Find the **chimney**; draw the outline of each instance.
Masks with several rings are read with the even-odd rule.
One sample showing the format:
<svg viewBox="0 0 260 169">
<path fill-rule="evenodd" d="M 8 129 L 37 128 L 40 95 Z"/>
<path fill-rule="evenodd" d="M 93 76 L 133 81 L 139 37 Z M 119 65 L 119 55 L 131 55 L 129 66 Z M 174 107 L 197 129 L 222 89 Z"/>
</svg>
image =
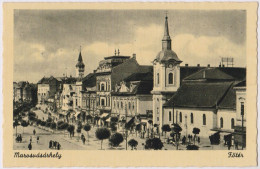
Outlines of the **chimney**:
<svg viewBox="0 0 260 169">
<path fill-rule="evenodd" d="M 185 64 L 185 67 L 188 67 L 188 64 Z"/>
<path fill-rule="evenodd" d="M 200 64 L 197 64 L 197 67 L 200 67 Z"/>
<path fill-rule="evenodd" d="M 209 63 L 207 67 L 210 67 L 210 65 Z"/>
<path fill-rule="evenodd" d="M 134 52 L 133 55 L 132 55 L 135 60 L 136 60 L 136 54 Z"/>
</svg>

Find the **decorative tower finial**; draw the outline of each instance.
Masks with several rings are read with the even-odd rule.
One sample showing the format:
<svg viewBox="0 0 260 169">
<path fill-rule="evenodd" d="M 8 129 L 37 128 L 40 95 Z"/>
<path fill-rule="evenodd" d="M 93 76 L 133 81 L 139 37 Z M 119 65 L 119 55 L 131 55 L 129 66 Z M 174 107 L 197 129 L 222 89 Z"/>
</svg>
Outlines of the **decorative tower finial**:
<svg viewBox="0 0 260 169">
<path fill-rule="evenodd" d="M 165 21 L 164 36 L 162 40 L 162 50 L 171 50 L 171 39 L 169 33 L 168 22 L 168 18 L 167 14 L 168 14 L 166 11 Z"/>
<path fill-rule="evenodd" d="M 116 48 L 115 50 L 115 57 L 116 55 Z"/>
<path fill-rule="evenodd" d="M 118 57 L 120 53 L 120 52 L 118 48 Z"/>
</svg>

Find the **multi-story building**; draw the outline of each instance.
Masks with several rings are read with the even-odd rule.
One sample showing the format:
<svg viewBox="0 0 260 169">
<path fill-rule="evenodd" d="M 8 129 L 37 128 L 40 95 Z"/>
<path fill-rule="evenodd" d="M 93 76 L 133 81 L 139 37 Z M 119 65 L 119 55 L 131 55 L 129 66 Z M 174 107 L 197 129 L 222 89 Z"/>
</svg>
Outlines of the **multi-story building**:
<svg viewBox="0 0 260 169">
<path fill-rule="evenodd" d="M 246 147 L 246 115 L 247 117 L 246 108 L 246 80 L 245 80 L 235 85 L 234 89 L 236 93 L 236 120 L 234 137 L 234 141 L 238 143 L 238 145 L 245 147 Z"/>
<path fill-rule="evenodd" d="M 114 56 L 105 57 L 104 60 L 100 61 L 99 65 L 96 71 L 96 76 L 97 96 L 97 100 L 98 108 L 100 113 L 105 113 L 105 112 L 109 114 L 111 111 L 111 91 L 114 91 L 115 87 L 115 84 L 119 83 L 122 80 L 133 73 L 138 71 L 139 69 L 139 65 L 136 60 L 135 56 L 135 54 L 133 58 L 130 58 L 130 56 L 126 56 L 116 55 L 116 52 Z"/>
<path fill-rule="evenodd" d="M 32 101 L 36 101 L 37 99 L 36 97 L 35 99 L 36 90 L 35 92 L 36 88 L 33 84 L 29 84 L 29 82 L 22 81 L 17 83 L 15 81 L 13 84 L 13 98 L 15 102 L 20 101 L 27 101 L 31 102 Z"/>
<path fill-rule="evenodd" d="M 114 116 L 119 117 L 120 120 L 126 120 L 127 123 L 130 120 L 134 117 L 139 120 L 143 119 L 147 121 L 149 117 L 149 113 L 152 112 L 152 98 L 151 91 L 153 87 L 153 75 L 152 68 L 150 71 L 143 73 L 134 73 L 119 83 L 121 84 L 117 84 L 115 88 L 115 91 L 111 93 L 112 97 L 112 110 L 111 115 Z"/>
<path fill-rule="evenodd" d="M 48 101 L 53 102 L 55 97 L 55 95 L 59 89 L 61 81 L 60 83 L 55 77 L 52 76 L 48 78 L 46 77 L 44 77 L 37 83 L 38 87 L 37 96 L 38 94 L 38 103 L 42 103 Z"/>
</svg>

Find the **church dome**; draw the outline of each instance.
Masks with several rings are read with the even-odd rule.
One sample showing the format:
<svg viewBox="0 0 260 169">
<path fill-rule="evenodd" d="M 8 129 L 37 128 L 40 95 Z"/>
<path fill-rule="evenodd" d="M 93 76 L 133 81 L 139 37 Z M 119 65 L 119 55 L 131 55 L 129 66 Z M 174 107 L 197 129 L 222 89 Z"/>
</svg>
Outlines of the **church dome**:
<svg viewBox="0 0 260 169">
<path fill-rule="evenodd" d="M 178 57 L 176 53 L 174 51 L 170 50 L 163 50 L 161 51 L 157 54 L 156 59 L 158 62 L 161 62 L 173 60 L 177 62 L 182 62 Z"/>
</svg>

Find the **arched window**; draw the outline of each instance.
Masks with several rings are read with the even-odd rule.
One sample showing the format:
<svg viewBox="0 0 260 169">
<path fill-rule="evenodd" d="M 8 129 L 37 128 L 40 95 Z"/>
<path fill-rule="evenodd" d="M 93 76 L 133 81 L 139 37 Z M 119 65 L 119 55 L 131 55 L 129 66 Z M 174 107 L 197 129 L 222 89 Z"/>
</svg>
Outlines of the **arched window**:
<svg viewBox="0 0 260 169">
<path fill-rule="evenodd" d="M 191 122 L 192 125 L 193 123 L 193 114 L 192 112 L 190 116 Z"/>
<path fill-rule="evenodd" d="M 123 109 L 123 102 L 121 102 L 121 109 Z"/>
<path fill-rule="evenodd" d="M 116 102 L 114 100 L 114 107 L 116 107 Z"/>
<path fill-rule="evenodd" d="M 207 115 L 203 114 L 203 125 L 206 125 L 206 116 Z"/>
<path fill-rule="evenodd" d="M 118 110 L 119 108 L 119 102 L 118 100 L 117 104 Z"/>
<path fill-rule="evenodd" d="M 101 84 L 101 91 L 104 91 L 105 89 L 105 88 L 104 84 Z"/>
<path fill-rule="evenodd" d="M 231 129 L 234 129 L 235 125 L 235 122 L 233 117 L 231 120 Z"/>
<path fill-rule="evenodd" d="M 159 80 L 159 73 L 157 73 L 157 83 L 158 85 L 160 81 Z"/>
<path fill-rule="evenodd" d="M 220 128 L 223 128 L 223 118 L 221 116 L 220 121 Z"/>
<path fill-rule="evenodd" d="M 169 111 L 169 121 L 171 121 L 171 111 Z"/>
<path fill-rule="evenodd" d="M 130 111 L 131 108 L 131 103 L 129 101 L 128 105 Z"/>
<path fill-rule="evenodd" d="M 159 114 L 159 107 L 157 107 L 157 114 Z"/>
<path fill-rule="evenodd" d="M 168 76 L 168 82 L 169 84 L 173 84 L 173 73 L 169 73 Z"/>
<path fill-rule="evenodd" d="M 133 111 L 135 107 L 133 102 L 132 107 Z"/>
<path fill-rule="evenodd" d="M 180 112 L 179 115 L 179 121 L 182 122 L 182 112 Z"/>
</svg>

